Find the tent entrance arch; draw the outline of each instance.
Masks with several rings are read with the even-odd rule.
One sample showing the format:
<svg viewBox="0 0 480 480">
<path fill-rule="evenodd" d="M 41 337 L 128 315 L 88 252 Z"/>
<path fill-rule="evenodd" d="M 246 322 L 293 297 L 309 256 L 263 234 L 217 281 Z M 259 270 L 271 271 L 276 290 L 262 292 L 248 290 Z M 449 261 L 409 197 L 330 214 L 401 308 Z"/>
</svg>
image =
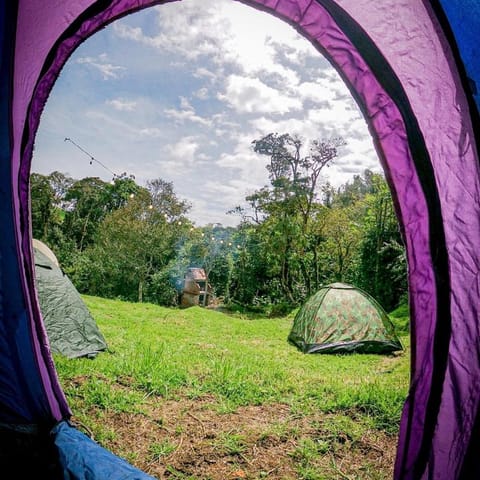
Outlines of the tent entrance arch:
<svg viewBox="0 0 480 480">
<path fill-rule="evenodd" d="M 473 448 L 479 438 L 480 370 L 478 355 L 480 289 L 478 271 L 480 263 L 480 176 L 478 156 L 478 94 L 473 87 L 479 80 L 479 59 L 473 52 L 470 33 L 478 31 L 480 7 L 459 2 L 411 0 L 404 2 L 363 0 L 253 0 L 242 2 L 272 13 L 292 24 L 332 62 L 347 83 L 367 119 L 397 205 L 407 248 L 413 333 L 412 374 L 410 393 L 403 413 L 395 478 L 463 478 L 480 468 Z M 0 423 L 49 423 L 69 417 L 69 410 L 58 382 L 44 338 L 39 309 L 33 296 L 34 282 L 28 206 L 28 180 L 34 139 L 42 109 L 58 73 L 74 49 L 88 36 L 120 16 L 162 2 L 117 0 L 49 2 L 40 7 L 32 0 L 3 3 L 0 9 L 1 88 L 0 112 L 2 119 L 0 177 L 0 220 L 3 233 L 0 239 L 0 318 L 3 352 L 0 359 L 6 372 L 0 385 L 10 386 L 0 390 Z"/>
</svg>

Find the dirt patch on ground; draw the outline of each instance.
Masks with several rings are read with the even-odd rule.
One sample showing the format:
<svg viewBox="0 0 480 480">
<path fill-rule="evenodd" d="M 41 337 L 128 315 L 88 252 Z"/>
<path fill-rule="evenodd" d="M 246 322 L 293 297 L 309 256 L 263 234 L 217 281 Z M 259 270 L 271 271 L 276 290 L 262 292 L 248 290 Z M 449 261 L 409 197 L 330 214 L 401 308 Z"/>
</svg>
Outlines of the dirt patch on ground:
<svg viewBox="0 0 480 480">
<path fill-rule="evenodd" d="M 282 480 L 293 479 L 316 480 L 357 479 L 376 480 L 392 478 L 397 438 L 367 427 L 353 428 L 352 417 L 344 417 L 348 422 L 341 422 L 338 415 L 312 414 L 294 414 L 288 405 L 280 404 L 240 407 L 234 412 L 222 413 L 217 401 L 212 398 L 206 397 L 201 399 L 180 398 L 173 400 L 150 398 L 142 405 L 142 413 L 109 413 L 102 410 L 92 410 L 89 415 L 99 427 L 96 440 L 115 453 L 123 457 L 142 470 L 159 479 L 203 479 L 217 480 L 240 479 L 263 479 Z"/>
</svg>

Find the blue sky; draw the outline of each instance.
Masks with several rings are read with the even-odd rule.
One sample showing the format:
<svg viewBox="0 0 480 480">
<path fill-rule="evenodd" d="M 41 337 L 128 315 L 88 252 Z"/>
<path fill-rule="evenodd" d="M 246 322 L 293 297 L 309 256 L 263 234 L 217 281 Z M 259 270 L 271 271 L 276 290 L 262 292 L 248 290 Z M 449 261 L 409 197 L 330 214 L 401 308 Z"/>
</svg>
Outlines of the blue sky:
<svg viewBox="0 0 480 480">
<path fill-rule="evenodd" d="M 379 171 L 380 167 L 366 124 L 345 85 L 328 63 L 309 42 L 288 25 L 275 17 L 230 0 L 182 0 L 147 9 L 119 20 L 96 34 L 79 47 L 68 61 L 54 87 L 43 113 L 33 156 L 32 171 L 47 174 L 57 169 L 76 178 L 97 176 L 107 181 L 113 176 L 94 161 L 91 166 L 87 156 L 64 138 L 69 137 L 114 172 L 133 174 L 140 185 L 157 177 L 173 182 L 177 195 L 192 202 L 191 218 L 199 225 L 217 222 L 233 226 L 238 220 L 225 212 L 241 203 L 245 196 L 267 183 L 266 159 L 252 152 L 251 142 L 271 132 L 299 134 L 307 147 L 310 140 L 342 135 L 348 143 L 335 163 L 326 172 L 325 179 L 338 186 L 366 168 Z"/>
</svg>

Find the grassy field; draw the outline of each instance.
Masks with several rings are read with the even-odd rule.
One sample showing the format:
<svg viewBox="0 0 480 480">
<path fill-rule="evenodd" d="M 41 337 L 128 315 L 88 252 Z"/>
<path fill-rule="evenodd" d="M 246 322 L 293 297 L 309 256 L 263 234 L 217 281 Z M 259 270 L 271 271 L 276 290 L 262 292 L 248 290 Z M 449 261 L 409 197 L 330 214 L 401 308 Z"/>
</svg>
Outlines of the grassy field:
<svg viewBox="0 0 480 480">
<path fill-rule="evenodd" d="M 109 345 L 109 351 L 93 359 L 70 360 L 57 356 L 55 360 L 61 381 L 72 409 L 74 423 L 102 445 L 158 479 L 295 479 L 312 480 L 361 479 L 370 480 L 391 478 L 401 409 L 407 392 L 409 369 L 408 337 L 401 337 L 407 351 L 395 356 L 358 355 L 304 355 L 286 342 L 293 317 L 269 319 L 233 316 L 196 307 L 185 310 L 168 309 L 148 304 L 134 304 L 91 297 L 84 297 Z"/>
</svg>

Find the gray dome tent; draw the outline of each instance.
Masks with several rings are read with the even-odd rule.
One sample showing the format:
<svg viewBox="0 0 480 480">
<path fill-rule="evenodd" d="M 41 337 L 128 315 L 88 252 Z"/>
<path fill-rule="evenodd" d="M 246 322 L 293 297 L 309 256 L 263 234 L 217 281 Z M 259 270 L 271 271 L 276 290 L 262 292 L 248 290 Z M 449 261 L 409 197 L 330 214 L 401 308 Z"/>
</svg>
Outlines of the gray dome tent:
<svg viewBox="0 0 480 480">
<path fill-rule="evenodd" d="M 52 258 L 53 253 L 47 256 L 45 252 L 51 251 L 43 244 L 36 239 L 34 243 L 35 274 L 39 303 L 52 352 L 59 353 L 70 358 L 86 356 L 94 356 L 107 348 L 106 342 L 89 311 L 75 287 L 58 265 L 56 258 Z"/>
<path fill-rule="evenodd" d="M 402 349 L 401 343 L 395 334 L 393 326 L 385 311 L 369 294 L 353 286 L 340 283 L 335 283 L 323 287 L 306 302 L 297 313 L 288 340 L 305 353 L 347 353 L 351 352 L 372 353 L 388 353 Z"/>
</svg>

